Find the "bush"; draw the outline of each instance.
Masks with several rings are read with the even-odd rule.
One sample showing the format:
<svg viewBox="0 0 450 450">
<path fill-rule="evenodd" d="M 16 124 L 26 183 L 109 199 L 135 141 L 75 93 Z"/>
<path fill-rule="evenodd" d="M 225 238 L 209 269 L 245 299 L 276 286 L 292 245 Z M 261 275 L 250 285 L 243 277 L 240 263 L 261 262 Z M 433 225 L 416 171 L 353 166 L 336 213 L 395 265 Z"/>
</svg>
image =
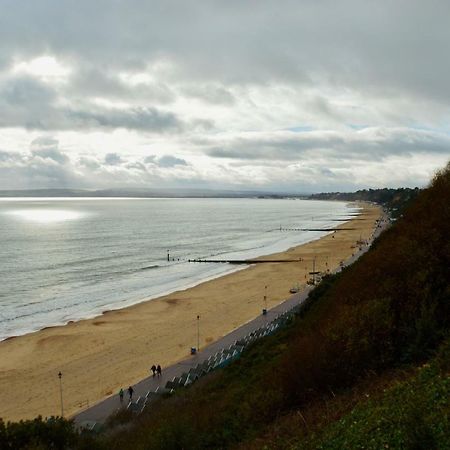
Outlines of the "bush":
<svg viewBox="0 0 450 450">
<path fill-rule="evenodd" d="M 0 418 L 0 450 L 38 449 L 65 449 L 76 444 L 78 436 L 73 427 L 73 423 L 62 418 L 58 417 L 52 417 L 46 421 L 42 420 L 42 416 L 33 420 L 21 421 L 17 423 L 4 423 Z"/>
</svg>

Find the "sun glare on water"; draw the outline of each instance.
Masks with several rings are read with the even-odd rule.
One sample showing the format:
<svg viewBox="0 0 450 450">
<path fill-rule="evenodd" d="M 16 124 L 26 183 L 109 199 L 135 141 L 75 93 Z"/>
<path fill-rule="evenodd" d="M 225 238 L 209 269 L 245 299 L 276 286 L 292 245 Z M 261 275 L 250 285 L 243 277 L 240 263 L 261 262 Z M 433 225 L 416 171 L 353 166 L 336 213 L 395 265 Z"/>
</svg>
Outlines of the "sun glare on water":
<svg viewBox="0 0 450 450">
<path fill-rule="evenodd" d="M 84 214 L 78 211 L 71 210 L 53 209 L 21 209 L 8 212 L 8 214 L 18 217 L 25 220 L 43 224 L 61 222 L 73 220 L 78 219 L 84 215 Z"/>
</svg>

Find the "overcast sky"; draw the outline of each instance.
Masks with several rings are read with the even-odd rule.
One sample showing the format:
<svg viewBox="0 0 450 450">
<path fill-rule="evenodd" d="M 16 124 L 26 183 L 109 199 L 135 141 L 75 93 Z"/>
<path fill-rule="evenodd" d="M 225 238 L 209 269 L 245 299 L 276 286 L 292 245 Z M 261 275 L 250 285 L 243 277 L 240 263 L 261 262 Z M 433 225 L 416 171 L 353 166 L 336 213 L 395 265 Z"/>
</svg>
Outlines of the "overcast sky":
<svg viewBox="0 0 450 450">
<path fill-rule="evenodd" d="M 353 0 L 252 0 L 159 0 L 0 0 L 0 189 L 64 187 L 75 188 L 132 187 L 195 187 L 306 192 L 357 189 L 363 187 L 424 186 L 435 171 L 450 159 L 450 2 L 446 0 Z"/>
</svg>

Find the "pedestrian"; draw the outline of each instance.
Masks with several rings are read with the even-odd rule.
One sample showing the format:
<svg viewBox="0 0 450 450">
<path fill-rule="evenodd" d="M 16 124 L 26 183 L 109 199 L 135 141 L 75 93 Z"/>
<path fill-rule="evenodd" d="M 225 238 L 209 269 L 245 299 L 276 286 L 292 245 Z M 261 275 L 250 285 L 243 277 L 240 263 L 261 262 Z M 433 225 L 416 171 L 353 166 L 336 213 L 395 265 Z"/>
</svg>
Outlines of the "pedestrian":
<svg viewBox="0 0 450 450">
<path fill-rule="evenodd" d="M 153 377 L 155 377 L 156 371 L 156 366 L 153 364 L 151 368 L 152 374 L 153 372 Z"/>
<path fill-rule="evenodd" d="M 132 399 L 133 393 L 134 391 L 132 387 L 130 386 L 129 385 L 128 391 L 130 402 Z"/>
<path fill-rule="evenodd" d="M 159 378 L 161 376 L 162 370 L 160 365 L 158 363 L 156 370 Z"/>
<path fill-rule="evenodd" d="M 124 392 L 122 388 L 121 388 L 119 392 L 119 395 L 120 403 L 123 403 Z"/>
</svg>

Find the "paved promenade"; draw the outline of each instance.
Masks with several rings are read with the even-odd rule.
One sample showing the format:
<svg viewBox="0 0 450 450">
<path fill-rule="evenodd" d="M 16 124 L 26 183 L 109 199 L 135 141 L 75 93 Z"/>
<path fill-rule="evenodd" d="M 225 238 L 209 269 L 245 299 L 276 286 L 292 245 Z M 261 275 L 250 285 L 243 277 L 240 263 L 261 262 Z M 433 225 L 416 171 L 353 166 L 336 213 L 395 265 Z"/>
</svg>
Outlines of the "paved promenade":
<svg viewBox="0 0 450 450">
<path fill-rule="evenodd" d="M 158 387 L 162 390 L 168 381 L 180 376 L 191 368 L 193 368 L 221 350 L 232 345 L 238 340 L 243 338 L 250 333 L 260 328 L 273 320 L 279 315 L 290 310 L 295 306 L 301 304 L 305 301 L 313 287 L 308 285 L 305 290 L 299 293 L 293 295 L 283 302 L 268 311 L 266 315 L 261 315 L 252 320 L 231 332 L 217 341 L 203 348 L 196 355 L 190 356 L 183 360 L 173 365 L 163 369 L 161 377 L 157 377 L 149 376 L 133 386 L 134 391 L 133 400 L 137 400 L 140 397 L 145 397 L 148 391 L 155 391 Z M 118 395 L 116 394 L 101 401 L 95 405 L 79 413 L 73 417 L 76 424 L 80 424 L 87 421 L 92 422 L 103 423 L 107 417 L 128 403 L 128 394 L 126 391 L 127 386 L 123 386 L 124 390 L 124 402 L 122 406 Z M 368 250 L 372 240 L 365 246 L 357 250 L 354 255 L 343 264 L 343 267 L 350 265 L 363 254 Z M 384 221 L 380 226 L 375 229 L 373 239 L 379 236 L 384 229 L 388 226 L 388 222 Z"/>
<path fill-rule="evenodd" d="M 231 346 L 237 340 L 243 338 L 251 332 L 265 325 L 282 313 L 288 311 L 298 304 L 303 302 L 307 297 L 312 287 L 308 287 L 305 291 L 294 295 L 287 300 L 268 311 L 266 315 L 261 315 L 231 332 L 217 341 L 200 350 L 197 354 L 189 357 L 173 365 L 163 369 L 161 377 L 154 376 L 149 376 L 133 386 L 134 391 L 133 396 L 134 401 L 141 396 L 145 396 L 149 390 L 154 391 L 159 387 L 163 388 L 167 382 L 175 377 L 179 377 L 183 373 L 203 362 L 222 349 Z M 92 421 L 103 423 L 107 417 L 121 406 L 118 395 L 117 394 L 107 398 L 99 403 L 78 414 L 74 417 L 75 423 L 80 423 L 84 421 Z M 128 403 L 128 395 L 124 385 L 124 404 Z"/>
</svg>

